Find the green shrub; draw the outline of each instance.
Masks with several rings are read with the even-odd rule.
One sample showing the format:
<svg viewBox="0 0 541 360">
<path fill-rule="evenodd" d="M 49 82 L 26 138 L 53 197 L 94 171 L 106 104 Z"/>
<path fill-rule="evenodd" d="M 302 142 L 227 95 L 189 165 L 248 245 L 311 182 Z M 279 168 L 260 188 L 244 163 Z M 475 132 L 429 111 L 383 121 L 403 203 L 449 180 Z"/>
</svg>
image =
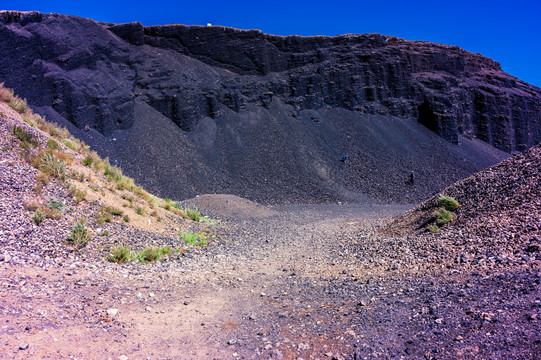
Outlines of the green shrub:
<svg viewBox="0 0 541 360">
<path fill-rule="evenodd" d="M 91 238 L 91 234 L 90 233 L 83 223 L 79 222 L 77 222 L 75 226 L 72 228 L 69 239 L 72 244 L 78 249 L 79 249 L 85 246 Z"/>
<path fill-rule="evenodd" d="M 128 189 L 126 190 L 132 191 L 138 187 L 134 184 L 134 180 L 130 178 L 122 175 L 121 176 L 117 178 L 117 180 L 113 179 L 115 178 L 110 178 L 115 181 L 118 190 L 123 190 Z"/>
<path fill-rule="evenodd" d="M 123 218 L 124 222 L 129 222 L 130 220 L 129 216 L 127 215 L 126 214 Z"/>
<path fill-rule="evenodd" d="M 446 210 L 450 211 L 454 211 L 459 207 L 459 203 L 454 198 L 446 196 L 442 196 L 438 198 L 438 202 L 440 206 L 444 207 Z"/>
<path fill-rule="evenodd" d="M 109 223 L 112 221 L 112 217 L 107 207 L 101 207 L 98 211 L 94 216 L 95 218 L 97 223 L 101 225 L 102 224 L 106 222 Z"/>
<path fill-rule="evenodd" d="M 143 208 L 139 207 L 136 210 L 136 214 L 141 216 L 145 216 L 145 210 Z"/>
<path fill-rule="evenodd" d="M 207 236 L 203 234 L 199 233 L 195 233 L 190 231 L 185 232 L 181 230 L 179 233 L 181 239 L 186 242 L 186 244 L 190 245 L 194 245 L 201 246 L 207 245 Z"/>
<path fill-rule="evenodd" d="M 92 165 L 93 161 L 93 160 L 92 156 L 88 155 L 82 160 L 82 163 L 86 166 L 90 167 Z"/>
<path fill-rule="evenodd" d="M 122 172 L 120 168 L 116 166 L 113 166 L 108 163 L 107 163 L 105 168 L 104 175 L 111 180 L 115 182 L 120 182 L 122 179 Z"/>
<path fill-rule="evenodd" d="M 429 226 L 428 229 L 429 232 L 434 234 L 435 233 L 439 233 L 440 229 L 439 228 L 436 224 L 433 224 Z"/>
<path fill-rule="evenodd" d="M 111 214 L 117 216 L 121 216 L 123 213 L 124 212 L 120 209 L 118 209 L 113 207 L 109 207 L 109 210 Z"/>
<path fill-rule="evenodd" d="M 132 261 L 134 257 L 129 247 L 124 245 L 120 246 L 112 249 L 110 253 L 107 257 L 107 261 L 113 262 L 121 264 L 125 263 L 130 262 Z"/>
<path fill-rule="evenodd" d="M 86 196 L 86 192 L 83 190 L 81 190 L 74 186 L 72 186 L 69 191 L 70 195 L 72 195 L 76 203 L 79 203 L 84 200 Z"/>
<path fill-rule="evenodd" d="M 58 142 L 57 142 L 53 139 L 49 139 L 46 144 L 48 149 L 55 150 L 60 148 Z"/>
<path fill-rule="evenodd" d="M 162 255 L 166 256 L 172 253 L 173 251 L 174 250 L 170 247 L 166 246 L 160 248 L 160 251 Z"/>
<path fill-rule="evenodd" d="M 436 216 L 437 220 L 437 225 L 441 226 L 448 223 L 456 216 L 453 212 L 449 211 L 444 208 L 441 208 L 433 214 Z"/>
<path fill-rule="evenodd" d="M 44 220 L 45 219 L 45 215 L 41 208 L 42 207 L 38 207 L 35 212 L 32 218 L 35 224 L 39 226 Z"/>
<path fill-rule="evenodd" d="M 103 166 L 104 162 L 95 151 L 89 151 L 87 155 L 84 157 L 83 162 L 84 165 L 89 167 L 93 165 L 93 166 L 96 170 L 100 170 L 100 166 Z"/>
<path fill-rule="evenodd" d="M 123 197 L 121 198 L 130 202 L 130 203 L 134 201 L 134 197 L 133 196 L 129 196 L 124 194 L 120 197 Z"/>
<path fill-rule="evenodd" d="M 151 263 L 157 261 L 162 255 L 161 249 L 157 247 L 147 247 L 138 253 L 137 256 L 138 260 L 142 263 Z"/>
<path fill-rule="evenodd" d="M 60 213 L 64 213 L 65 211 L 65 205 L 61 202 L 54 200 L 50 200 L 46 205 L 48 209 L 59 211 Z"/>
<path fill-rule="evenodd" d="M 60 180 L 65 180 L 66 176 L 66 166 L 63 160 L 57 160 L 53 153 L 45 152 L 41 161 L 41 170 L 52 175 Z"/>
<path fill-rule="evenodd" d="M 201 219 L 202 218 L 200 212 L 196 209 L 194 209 L 186 208 L 185 211 L 186 216 L 194 221 L 195 221 L 199 222 Z"/>
<path fill-rule="evenodd" d="M 139 252 L 137 254 L 137 258 L 139 262 L 144 263 L 151 263 L 156 261 L 165 256 L 167 256 L 173 253 L 173 249 L 167 246 L 162 247 L 147 247 Z"/>
<path fill-rule="evenodd" d="M 121 216 L 123 213 L 123 211 L 109 206 L 102 206 L 95 215 L 96 220 L 99 224 L 103 224 L 105 222 L 111 222 L 112 220 L 112 216 L 110 215 Z"/>
<path fill-rule="evenodd" d="M 70 149 L 74 151 L 77 151 L 77 145 L 74 144 L 74 143 L 67 139 L 62 139 L 61 142 L 67 146 Z"/>
<path fill-rule="evenodd" d="M 21 141 L 21 148 L 35 147 L 39 145 L 38 141 L 36 140 L 32 134 L 21 127 L 14 126 L 12 132 L 15 137 Z"/>
</svg>

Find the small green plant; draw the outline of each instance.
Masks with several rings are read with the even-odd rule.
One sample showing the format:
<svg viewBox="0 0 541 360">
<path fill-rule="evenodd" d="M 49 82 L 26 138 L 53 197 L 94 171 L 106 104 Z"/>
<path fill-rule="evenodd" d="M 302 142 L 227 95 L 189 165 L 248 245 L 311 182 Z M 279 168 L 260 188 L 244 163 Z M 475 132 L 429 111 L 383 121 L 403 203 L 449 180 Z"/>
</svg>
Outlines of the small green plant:
<svg viewBox="0 0 541 360">
<path fill-rule="evenodd" d="M 42 159 L 41 163 L 41 167 L 42 171 L 50 174 L 60 180 L 65 180 L 66 176 L 66 166 L 63 160 L 57 160 L 52 153 L 45 152 Z"/>
<path fill-rule="evenodd" d="M 105 230 L 101 232 L 100 235 L 101 236 L 106 237 L 110 235 L 108 234 L 110 234 L 108 230 Z"/>
<path fill-rule="evenodd" d="M 109 207 L 109 210 L 111 214 L 117 216 L 121 216 L 123 213 L 124 212 L 120 209 L 118 209 L 113 207 Z"/>
<path fill-rule="evenodd" d="M 32 220 L 33 220 L 35 224 L 39 226 L 45 219 L 45 215 L 41 207 L 38 207 L 35 212 L 33 216 L 32 215 Z"/>
<path fill-rule="evenodd" d="M 112 221 L 112 216 L 110 215 L 121 216 L 123 213 L 123 211 L 109 206 L 102 206 L 95 215 L 96 220 L 99 224 L 103 224 L 104 222 L 108 222 L 108 223 Z"/>
<path fill-rule="evenodd" d="M 165 203 L 162 205 L 161 205 L 165 210 L 170 211 L 171 211 L 172 207 L 172 200 L 168 198 L 164 198 Z"/>
<path fill-rule="evenodd" d="M 130 203 L 134 201 L 134 197 L 133 196 L 129 196 L 124 194 L 120 197 L 123 197 L 121 198 L 130 202 Z"/>
<path fill-rule="evenodd" d="M 120 168 L 116 166 L 113 166 L 107 163 L 105 168 L 104 175 L 111 180 L 115 182 L 120 182 L 122 179 L 122 172 Z"/>
<path fill-rule="evenodd" d="M 75 226 L 72 228 L 69 239 L 72 244 L 78 249 L 79 249 L 85 246 L 91 238 L 91 234 L 82 222 L 77 222 Z"/>
<path fill-rule="evenodd" d="M 90 167 L 92 165 L 93 161 L 93 159 L 91 155 L 87 155 L 82 161 L 82 163 L 86 166 Z"/>
<path fill-rule="evenodd" d="M 449 211 L 444 208 L 441 208 L 433 214 L 436 216 L 437 221 L 437 225 L 441 226 L 448 223 L 456 216 L 453 212 Z"/>
<path fill-rule="evenodd" d="M 112 217 L 107 207 L 101 207 L 98 211 L 94 216 L 96 220 L 97 223 L 101 225 L 102 224 L 106 222 L 109 223 L 112 221 Z"/>
<path fill-rule="evenodd" d="M 104 162 L 95 151 L 89 151 L 83 159 L 82 162 L 84 165 L 89 167 L 92 166 L 97 170 L 99 170 Z"/>
<path fill-rule="evenodd" d="M 129 216 L 127 215 L 126 214 L 123 218 L 124 223 L 125 222 L 129 222 L 130 220 Z"/>
<path fill-rule="evenodd" d="M 39 145 L 38 141 L 36 140 L 32 134 L 21 127 L 14 126 L 12 131 L 16 138 L 20 140 L 21 142 L 21 148 L 25 149 L 31 147 L 35 147 Z"/>
<path fill-rule="evenodd" d="M 162 255 L 161 249 L 158 247 L 147 247 L 139 252 L 137 255 L 138 260 L 142 263 L 151 263 L 157 261 Z"/>
<path fill-rule="evenodd" d="M 143 208 L 139 207 L 136 210 L 136 214 L 141 216 L 145 216 L 145 210 Z"/>
<path fill-rule="evenodd" d="M 133 261 L 134 256 L 129 247 L 124 245 L 121 245 L 121 246 L 113 248 L 110 253 L 107 257 L 107 261 L 113 262 L 121 264 Z"/>
<path fill-rule="evenodd" d="M 433 224 L 429 226 L 428 229 L 429 232 L 435 234 L 435 233 L 439 233 L 440 229 L 439 228 L 436 224 Z"/>
<path fill-rule="evenodd" d="M 57 142 L 53 139 L 49 139 L 46 144 L 47 148 L 51 150 L 61 149 L 60 148 L 58 142 Z"/>
<path fill-rule="evenodd" d="M 201 219 L 202 218 L 200 212 L 196 209 L 194 209 L 186 208 L 184 212 L 185 212 L 186 216 L 194 221 L 195 221 L 199 222 Z"/>
<path fill-rule="evenodd" d="M 50 200 L 46 205 L 48 209 L 59 211 L 57 212 L 64 213 L 65 211 L 65 205 L 61 202 L 54 200 Z"/>
<path fill-rule="evenodd" d="M 70 195 L 72 195 L 76 203 L 79 203 L 84 200 L 86 196 L 86 192 L 77 188 L 78 187 L 72 186 L 69 191 Z"/>
<path fill-rule="evenodd" d="M 74 144 L 74 143 L 67 139 L 63 139 L 60 141 L 70 149 L 74 151 L 77 151 L 77 145 Z"/>
<path fill-rule="evenodd" d="M 444 207 L 446 210 L 450 211 L 454 211 L 458 208 L 460 204 L 454 198 L 446 196 L 442 196 L 437 199 L 440 206 Z"/>
<path fill-rule="evenodd" d="M 173 249 L 172 248 L 168 246 L 165 246 L 160 248 L 160 252 L 163 256 L 167 256 L 171 254 L 173 251 Z"/>
<path fill-rule="evenodd" d="M 151 263 L 156 261 L 165 256 L 167 256 L 173 253 L 173 249 L 167 245 L 162 247 L 147 247 L 136 254 L 138 261 L 142 263 Z"/>
<path fill-rule="evenodd" d="M 207 245 L 207 241 L 208 239 L 207 235 L 199 233 L 195 233 L 190 231 L 185 232 L 181 230 L 179 233 L 181 239 L 186 242 L 186 244 L 190 245 L 194 245 L 201 246 Z"/>
</svg>

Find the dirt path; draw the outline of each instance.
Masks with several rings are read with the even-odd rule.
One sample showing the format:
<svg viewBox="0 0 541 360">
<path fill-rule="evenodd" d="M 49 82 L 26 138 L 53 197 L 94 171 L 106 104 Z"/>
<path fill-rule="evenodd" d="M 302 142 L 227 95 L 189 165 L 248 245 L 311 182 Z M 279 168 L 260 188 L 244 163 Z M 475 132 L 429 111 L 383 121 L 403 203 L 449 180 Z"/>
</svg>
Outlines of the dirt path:
<svg viewBox="0 0 541 360">
<path fill-rule="evenodd" d="M 90 264 L 77 264 L 69 270 L 55 269 L 56 277 L 73 285 L 72 278 L 81 277 L 80 283 L 95 283 L 91 287 L 66 286 L 66 293 L 56 292 L 50 299 L 42 298 L 41 307 L 52 307 L 74 297 L 93 310 L 87 312 L 97 318 L 92 327 L 110 326 L 107 332 L 116 339 L 103 349 L 103 335 L 86 329 L 81 339 L 71 338 L 69 342 L 61 341 L 57 350 L 63 355 L 71 354 L 84 358 L 93 353 L 134 358 L 215 358 L 219 359 L 239 357 L 256 358 L 274 356 L 290 358 L 292 354 L 331 353 L 335 344 L 339 345 L 334 336 L 343 336 L 342 325 L 332 323 L 334 307 L 345 302 L 355 302 L 353 298 L 345 298 L 328 287 L 333 280 L 357 273 L 354 258 L 341 251 L 340 236 L 351 233 L 381 217 L 397 214 L 406 207 L 318 205 L 268 209 L 262 217 L 251 215 L 225 221 L 220 225 L 226 242 L 177 262 L 158 263 L 151 265 L 127 265 L 99 264 L 93 272 Z M 52 331 L 44 328 L 33 335 L 27 332 L 27 342 L 42 343 Z M 85 333 L 94 339 L 95 348 L 89 343 L 85 351 L 77 349 Z M 34 354 L 50 353 L 55 346 L 47 345 Z M 107 314 L 107 309 L 119 309 L 116 315 Z M 81 313 L 75 310 L 73 321 L 80 319 Z M 18 344 L 8 340 L 6 344 L 7 349 Z M 62 324 L 72 326 L 68 315 Z M 41 305 L 33 301 L 33 311 Z M 16 355 L 24 357 L 25 352 L 17 351 Z M 47 279 L 51 275 L 38 270 Z M 4 278 L 10 277 L 5 266 Z"/>
<path fill-rule="evenodd" d="M 76 263 L 55 269 L 18 268 L 2 264 L 2 297 L 11 299 L 11 306 L 3 306 L 4 323 L 0 333 L 0 352 L 2 358 L 27 358 L 196 359 L 347 359 L 404 357 L 410 358 L 487 358 L 501 353 L 502 358 L 511 358 L 502 343 L 509 344 L 517 358 L 535 358 L 541 348 L 537 314 L 541 305 L 539 286 L 541 275 L 538 266 L 487 271 L 445 270 L 413 264 L 402 266 L 398 256 L 356 251 L 354 245 L 369 241 L 375 225 L 383 219 L 404 212 L 405 206 L 318 205 L 314 206 L 292 206 L 245 212 L 218 225 L 225 241 L 202 251 L 193 251 L 179 261 L 160 262 L 150 265 L 132 264 L 128 265 Z"/>
<path fill-rule="evenodd" d="M 348 232 L 357 231 L 360 224 L 366 225 L 375 219 L 397 213 L 404 208 L 388 207 L 321 206 L 284 207 L 276 210 L 276 215 L 271 217 L 230 220 L 226 226 L 229 232 L 227 245 L 214 249 L 214 253 L 195 258 L 185 263 L 182 275 L 172 274 L 171 276 L 185 283 L 173 289 L 170 299 L 162 302 L 152 310 L 158 315 L 142 316 L 137 309 L 129 314 L 131 322 L 137 323 L 136 330 L 141 332 L 141 342 L 161 354 L 167 354 L 174 358 L 265 358 L 272 356 L 291 358 L 305 354 L 324 353 L 341 356 L 342 347 L 346 345 L 344 335 L 347 331 L 342 324 L 336 323 L 334 308 L 346 302 L 354 303 L 356 299 L 337 294 L 329 286 L 334 280 L 356 272 L 355 259 L 341 251 L 339 237 Z M 164 337 L 163 321 L 174 319 L 165 339 L 157 343 L 153 339 Z"/>
</svg>

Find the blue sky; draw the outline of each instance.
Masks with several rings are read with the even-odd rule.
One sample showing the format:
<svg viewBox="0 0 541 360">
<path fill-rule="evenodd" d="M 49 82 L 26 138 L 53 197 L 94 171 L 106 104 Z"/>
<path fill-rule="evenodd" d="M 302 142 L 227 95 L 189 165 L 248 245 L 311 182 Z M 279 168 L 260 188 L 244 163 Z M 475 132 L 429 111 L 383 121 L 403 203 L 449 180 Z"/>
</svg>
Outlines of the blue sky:
<svg viewBox="0 0 541 360">
<path fill-rule="evenodd" d="M 145 25 L 156 25 L 176 23 L 191 25 L 204 25 L 208 23 L 244 29 L 259 29 L 266 33 L 281 35 L 333 35 L 349 33 L 378 33 L 400 37 L 409 40 L 423 40 L 459 46 L 469 51 L 482 54 L 499 62 L 505 71 L 525 81 L 541 87 L 541 73 L 539 66 L 541 55 L 541 0 L 489 1 L 393 1 L 322 1 L 318 0 L 306 1 L 236 1 L 232 0 L 213 1 L 176 1 L 150 0 L 112 1 L 96 0 L 88 2 L 69 0 L 31 0 L 25 1 L 13 0 L 0 6 L 8 10 L 36 10 L 44 12 L 54 12 L 91 18 L 98 21 L 121 22 L 139 21 Z"/>
</svg>

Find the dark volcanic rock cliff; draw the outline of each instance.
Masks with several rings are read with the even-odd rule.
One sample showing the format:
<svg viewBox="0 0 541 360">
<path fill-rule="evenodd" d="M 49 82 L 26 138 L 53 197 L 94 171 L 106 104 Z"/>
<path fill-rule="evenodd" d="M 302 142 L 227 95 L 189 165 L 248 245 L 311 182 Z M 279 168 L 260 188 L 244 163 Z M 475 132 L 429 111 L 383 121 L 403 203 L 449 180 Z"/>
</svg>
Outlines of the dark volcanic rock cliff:
<svg viewBox="0 0 541 360">
<path fill-rule="evenodd" d="M 320 201 L 357 198 L 351 194 L 361 192 L 382 200 L 398 200 L 406 192 L 413 200 L 500 159 L 487 149 L 481 151 L 477 138 L 506 152 L 521 151 L 541 142 L 541 90 L 504 73 L 496 62 L 451 46 L 422 42 L 413 42 L 377 34 L 328 37 L 271 36 L 255 30 L 176 25 L 143 27 L 140 23 L 105 24 L 86 19 L 56 14 L 0 12 L 0 79 L 29 101 L 39 113 L 68 126 L 80 137 L 117 163 L 139 182 L 170 197 L 185 197 L 204 192 L 228 192 L 262 201 Z M 404 187 L 403 176 L 413 170 L 427 180 L 417 187 Z M 445 144 L 425 133 L 419 123 L 450 143 Z M 352 161 L 347 169 L 336 160 L 347 153 Z"/>
<path fill-rule="evenodd" d="M 240 75 L 251 75 L 249 83 L 243 76 L 233 92 L 223 85 L 216 87 L 209 97 L 209 103 L 217 102 L 238 111 L 239 102 L 258 101 L 263 104 L 275 96 L 297 109 L 342 108 L 370 114 L 388 114 L 403 117 L 412 117 L 447 140 L 457 142 L 460 134 L 470 137 L 477 137 L 505 151 L 523 150 L 541 141 L 541 91 L 503 72 L 497 62 L 477 54 L 471 54 L 457 47 L 423 42 L 413 42 L 377 34 L 328 37 L 269 36 L 255 30 L 245 31 L 221 27 L 157 26 L 144 28 L 139 24 L 122 25 L 133 28 L 128 35 L 118 26 L 111 27 L 112 31 L 134 44 L 147 44 L 156 48 L 170 49 Z"/>
</svg>

